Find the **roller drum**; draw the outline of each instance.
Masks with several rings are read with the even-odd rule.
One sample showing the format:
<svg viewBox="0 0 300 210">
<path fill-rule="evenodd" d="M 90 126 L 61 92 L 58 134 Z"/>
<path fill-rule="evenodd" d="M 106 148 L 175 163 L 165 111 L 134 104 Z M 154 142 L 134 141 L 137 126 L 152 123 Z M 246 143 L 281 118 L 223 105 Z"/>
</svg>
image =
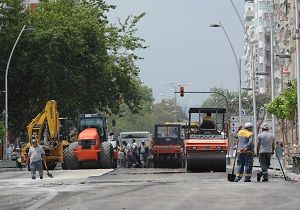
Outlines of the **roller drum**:
<svg viewBox="0 0 300 210">
<path fill-rule="evenodd" d="M 217 172 L 226 172 L 226 151 L 205 151 L 201 152 L 195 151 L 191 151 L 193 152 L 188 152 L 186 156 L 186 167 L 187 171 L 196 172 L 212 172 L 210 171 Z"/>
</svg>

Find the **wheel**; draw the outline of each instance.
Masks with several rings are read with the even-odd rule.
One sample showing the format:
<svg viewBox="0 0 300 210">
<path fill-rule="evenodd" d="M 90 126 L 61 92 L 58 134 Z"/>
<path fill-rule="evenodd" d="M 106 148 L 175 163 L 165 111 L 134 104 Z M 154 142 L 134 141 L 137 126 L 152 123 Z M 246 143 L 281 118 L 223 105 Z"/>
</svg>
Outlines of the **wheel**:
<svg viewBox="0 0 300 210">
<path fill-rule="evenodd" d="M 74 142 L 70 144 L 69 147 L 64 148 L 63 155 L 64 162 L 62 166 L 64 170 L 65 169 L 71 169 L 71 170 L 75 169 L 79 169 L 80 167 L 79 161 L 78 161 L 75 152 L 74 154 L 74 150 L 76 150 L 78 146 L 78 142 Z"/>
<path fill-rule="evenodd" d="M 185 165 L 184 163 L 185 167 L 187 173 L 191 172 L 191 169 L 189 163 L 188 165 L 187 155 L 185 158 Z"/>
<path fill-rule="evenodd" d="M 112 143 L 106 142 L 102 142 L 100 146 L 101 150 L 100 151 L 100 158 L 101 168 L 113 168 L 114 165 L 113 160 L 113 148 L 111 144 Z"/>
</svg>

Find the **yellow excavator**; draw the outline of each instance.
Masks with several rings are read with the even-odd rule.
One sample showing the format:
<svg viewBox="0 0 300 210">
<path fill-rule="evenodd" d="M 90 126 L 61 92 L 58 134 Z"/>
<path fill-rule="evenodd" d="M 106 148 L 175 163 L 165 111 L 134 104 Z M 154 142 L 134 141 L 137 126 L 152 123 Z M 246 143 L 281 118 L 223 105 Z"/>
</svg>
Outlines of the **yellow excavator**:
<svg viewBox="0 0 300 210">
<path fill-rule="evenodd" d="M 60 127 L 66 128 L 63 126 L 69 123 L 65 122 L 69 119 L 65 118 L 59 118 L 59 114 L 57 108 L 57 104 L 55 100 L 51 100 L 46 103 L 44 110 L 35 117 L 27 127 L 28 143 L 22 149 L 22 159 L 26 160 L 31 143 L 33 139 L 36 139 L 38 143 L 42 146 L 46 154 L 46 162 L 49 170 L 53 170 L 56 166 L 58 162 L 63 162 L 63 152 L 70 144 L 68 140 L 64 139 L 64 140 L 60 139 L 61 136 L 65 137 L 65 135 L 61 135 L 60 131 Z"/>
</svg>

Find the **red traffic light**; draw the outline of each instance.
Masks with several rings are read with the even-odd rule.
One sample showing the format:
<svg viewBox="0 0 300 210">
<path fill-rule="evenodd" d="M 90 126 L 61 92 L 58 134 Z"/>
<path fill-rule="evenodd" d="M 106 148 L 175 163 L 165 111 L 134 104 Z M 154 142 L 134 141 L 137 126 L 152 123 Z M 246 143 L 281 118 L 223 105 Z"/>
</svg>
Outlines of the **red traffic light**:
<svg viewBox="0 0 300 210">
<path fill-rule="evenodd" d="M 183 97 L 184 97 L 184 86 L 180 86 L 180 96 Z"/>
</svg>

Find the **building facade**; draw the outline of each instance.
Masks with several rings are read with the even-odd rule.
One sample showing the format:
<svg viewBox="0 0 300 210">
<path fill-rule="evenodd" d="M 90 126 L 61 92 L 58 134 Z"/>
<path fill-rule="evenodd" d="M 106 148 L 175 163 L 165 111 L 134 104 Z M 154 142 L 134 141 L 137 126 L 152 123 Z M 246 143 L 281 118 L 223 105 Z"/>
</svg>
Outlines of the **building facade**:
<svg viewBox="0 0 300 210">
<path fill-rule="evenodd" d="M 295 42 L 296 34 L 296 13 L 295 6 L 296 0 L 256 0 L 252 1 L 245 1 L 245 28 L 246 32 L 245 39 L 245 81 L 246 87 L 253 88 L 254 86 L 257 93 L 262 93 L 271 92 L 271 61 L 271 42 L 272 40 L 271 33 L 273 30 L 273 55 L 274 89 L 275 96 L 279 94 L 286 86 L 291 81 L 296 78 L 296 40 Z"/>
</svg>

